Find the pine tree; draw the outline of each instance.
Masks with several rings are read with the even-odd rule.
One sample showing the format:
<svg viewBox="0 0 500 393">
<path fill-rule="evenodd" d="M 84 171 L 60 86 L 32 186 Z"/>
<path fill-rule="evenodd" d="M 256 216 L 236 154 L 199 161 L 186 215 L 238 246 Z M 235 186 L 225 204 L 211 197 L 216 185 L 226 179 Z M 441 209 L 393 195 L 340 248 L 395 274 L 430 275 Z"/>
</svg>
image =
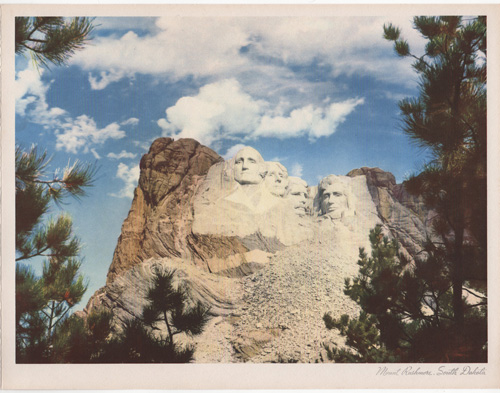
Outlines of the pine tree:
<svg viewBox="0 0 500 393">
<path fill-rule="evenodd" d="M 208 309 L 199 301 L 191 308 L 187 307 L 189 300 L 189 292 L 183 287 L 174 288 L 173 281 L 175 270 L 156 271 L 150 288 L 147 294 L 148 305 L 143 309 L 142 318 L 130 320 L 126 322 L 122 332 L 110 341 L 99 361 L 104 362 L 149 363 L 185 363 L 191 361 L 195 350 L 193 346 L 182 347 L 173 339 L 177 335 L 183 333 L 190 335 L 200 335 L 209 318 Z M 166 334 L 161 332 L 166 330 Z"/>
<path fill-rule="evenodd" d="M 401 57 L 414 57 L 413 67 L 420 78 L 420 97 L 403 99 L 399 105 L 403 120 L 403 131 L 419 145 L 433 153 L 433 160 L 426 165 L 420 173 L 411 177 L 405 184 L 410 192 L 423 196 L 427 204 L 438 212 L 433 226 L 443 240 L 448 259 L 453 287 L 453 314 L 458 331 L 464 330 L 465 305 L 462 298 L 464 282 L 469 278 L 480 278 L 485 280 L 486 268 L 486 54 L 486 17 L 477 17 L 467 21 L 460 16 L 425 17 L 414 17 L 414 26 L 428 41 L 423 55 L 419 57 L 411 53 L 409 45 L 400 35 L 401 31 L 391 24 L 384 26 L 384 38 L 394 42 L 395 52 Z"/>
<path fill-rule="evenodd" d="M 92 185 L 92 179 L 95 173 L 95 166 L 76 163 L 67 167 L 60 176 L 56 173 L 50 177 L 46 174 L 50 160 L 45 152 L 39 153 L 34 146 L 26 152 L 18 146 L 16 150 L 15 172 L 16 176 L 16 327 L 17 362 L 43 362 L 50 361 L 54 329 L 68 316 L 69 312 L 81 299 L 87 288 L 83 277 L 79 273 L 81 262 L 78 258 L 80 250 L 80 240 L 73 234 L 71 218 L 62 212 L 57 218 L 47 218 L 52 203 L 61 204 L 67 195 L 79 198 L 85 194 L 84 188 Z M 45 257 L 42 276 L 38 278 L 31 267 L 23 264 Z"/>
<path fill-rule="evenodd" d="M 154 328 L 157 323 L 163 323 L 167 326 L 168 335 L 167 340 L 170 345 L 174 345 L 174 335 L 184 332 L 194 335 L 200 334 L 208 319 L 207 311 L 200 301 L 192 308 L 186 308 L 186 304 L 188 300 L 188 291 L 181 286 L 176 289 L 173 286 L 173 279 L 175 270 L 165 272 L 157 271 L 153 279 L 153 283 L 147 294 L 147 299 L 149 304 L 143 311 L 143 319 L 146 324 Z"/>
<path fill-rule="evenodd" d="M 101 362 L 101 358 L 108 349 L 109 344 L 108 340 L 112 330 L 111 324 L 112 318 L 112 312 L 105 310 L 93 310 L 88 316 L 82 317 L 73 315 L 56 327 L 56 331 L 54 335 L 52 361 L 58 363 L 90 363 Z"/>
<path fill-rule="evenodd" d="M 27 51 L 36 65 L 44 66 L 48 68 L 48 63 L 52 63 L 56 65 L 63 65 L 77 50 L 81 50 L 91 38 L 91 34 L 93 30 L 93 18 L 81 17 L 73 17 L 69 21 L 62 17 L 16 17 L 15 22 L 15 50 L 16 54 L 21 54 Z"/>
<path fill-rule="evenodd" d="M 80 301 L 87 287 L 79 273 L 81 262 L 77 259 L 81 248 L 79 239 L 73 235 L 71 218 L 67 215 L 61 214 L 56 218 L 47 218 L 52 202 L 60 206 L 67 196 L 78 198 L 85 194 L 84 189 L 90 186 L 96 170 L 94 166 L 76 162 L 65 169 L 62 175 L 47 176 L 47 168 L 50 162 L 46 152 L 38 153 L 36 146 L 27 151 L 17 146 L 15 157 L 16 189 L 16 358 L 18 362 L 45 362 L 54 360 L 54 350 L 55 332 L 67 317 L 71 308 Z M 29 53 L 35 65 L 47 67 L 49 63 L 63 66 L 76 50 L 81 50 L 88 41 L 93 30 L 93 18 L 31 17 L 15 17 L 15 54 Z M 45 257 L 42 277 L 37 278 L 31 266 L 25 266 L 20 262 L 30 262 Z"/>
<path fill-rule="evenodd" d="M 466 322 L 459 346 L 456 345 L 454 326 L 452 300 L 452 280 L 447 272 L 449 263 L 445 250 L 428 241 L 424 246 L 424 251 L 427 255 L 426 260 L 409 261 L 399 253 L 399 244 L 395 239 L 390 240 L 382 234 L 382 226 L 377 226 L 370 231 L 371 257 L 361 247 L 358 261 L 359 273 L 353 280 L 346 278 L 344 292 L 362 308 L 358 318 L 351 318 L 345 314 L 336 320 L 326 313 L 323 318 L 327 329 L 337 329 L 346 339 L 347 349 L 324 345 L 329 359 L 338 362 L 479 362 L 486 361 L 485 345 L 487 341 L 486 326 L 486 315 L 484 304 L 466 304 Z"/>
</svg>

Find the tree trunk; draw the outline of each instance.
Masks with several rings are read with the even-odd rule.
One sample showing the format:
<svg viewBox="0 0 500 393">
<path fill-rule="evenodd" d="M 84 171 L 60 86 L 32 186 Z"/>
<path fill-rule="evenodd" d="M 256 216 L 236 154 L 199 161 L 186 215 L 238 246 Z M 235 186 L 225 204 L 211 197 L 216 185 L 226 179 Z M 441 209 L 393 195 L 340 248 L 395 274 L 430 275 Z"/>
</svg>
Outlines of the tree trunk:
<svg viewBox="0 0 500 393">
<path fill-rule="evenodd" d="M 163 315 L 164 313 L 164 318 L 166 323 L 169 336 L 170 340 L 169 346 L 173 347 L 173 333 L 172 333 L 170 325 L 168 321 L 168 317 L 166 312 L 164 310 Z"/>
<path fill-rule="evenodd" d="M 463 245 L 464 229 L 462 225 L 455 233 L 455 251 L 453 269 L 453 303 L 454 319 L 459 332 L 463 332 L 464 322 L 464 307 L 462 299 L 462 295 L 464 279 L 463 252 Z"/>
</svg>

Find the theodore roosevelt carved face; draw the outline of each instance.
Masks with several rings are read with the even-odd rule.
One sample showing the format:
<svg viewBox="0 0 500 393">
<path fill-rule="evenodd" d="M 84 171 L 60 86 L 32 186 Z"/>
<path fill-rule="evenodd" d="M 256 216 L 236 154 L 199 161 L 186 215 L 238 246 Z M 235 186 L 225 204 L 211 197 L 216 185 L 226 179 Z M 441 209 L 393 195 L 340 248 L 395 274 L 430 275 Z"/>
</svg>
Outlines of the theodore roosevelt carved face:
<svg viewBox="0 0 500 393">
<path fill-rule="evenodd" d="M 235 155 L 234 173 L 234 177 L 237 182 L 243 185 L 248 184 L 257 184 L 262 182 L 264 174 L 265 174 L 264 161 L 262 157 L 258 151 L 250 147 L 244 147 Z"/>
<path fill-rule="evenodd" d="M 307 183 L 303 180 L 299 178 L 295 177 L 289 177 L 288 180 L 289 180 L 288 187 L 287 198 L 293 206 L 295 213 L 300 216 L 304 216 L 306 214 L 308 193 L 307 192 Z"/>
<path fill-rule="evenodd" d="M 267 171 L 265 179 L 265 183 L 270 192 L 274 195 L 280 197 L 284 196 L 286 189 L 288 185 L 288 173 L 285 167 L 281 163 L 277 162 L 266 162 L 266 169 Z"/>
</svg>

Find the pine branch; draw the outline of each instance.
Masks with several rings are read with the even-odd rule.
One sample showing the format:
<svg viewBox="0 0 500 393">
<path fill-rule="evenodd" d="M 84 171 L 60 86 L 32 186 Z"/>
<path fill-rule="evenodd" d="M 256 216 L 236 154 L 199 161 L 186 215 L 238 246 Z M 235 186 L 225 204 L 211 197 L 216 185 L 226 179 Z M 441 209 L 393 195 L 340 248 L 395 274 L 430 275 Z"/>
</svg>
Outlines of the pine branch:
<svg viewBox="0 0 500 393">
<path fill-rule="evenodd" d="M 44 249 L 36 252 L 36 253 L 24 255 L 15 259 L 16 262 L 28 259 L 34 258 L 40 256 L 49 257 L 53 257 L 58 255 L 56 254 L 42 254 L 50 248 L 48 247 Z"/>
<path fill-rule="evenodd" d="M 58 65 L 63 65 L 77 50 L 81 50 L 88 41 L 92 39 L 91 34 L 94 28 L 93 23 L 94 18 L 78 17 L 72 18 L 67 24 L 62 17 L 26 18 L 20 17 L 16 19 L 16 53 L 21 53 L 28 50 L 36 65 L 48 67 L 48 62 Z M 39 33 L 44 38 L 33 38 L 34 33 Z"/>
<path fill-rule="evenodd" d="M 473 292 L 468 289 L 468 288 L 465 287 L 462 289 L 469 293 L 478 298 L 480 298 L 486 300 L 487 300 L 487 297 L 479 295 L 478 294 Z"/>
</svg>

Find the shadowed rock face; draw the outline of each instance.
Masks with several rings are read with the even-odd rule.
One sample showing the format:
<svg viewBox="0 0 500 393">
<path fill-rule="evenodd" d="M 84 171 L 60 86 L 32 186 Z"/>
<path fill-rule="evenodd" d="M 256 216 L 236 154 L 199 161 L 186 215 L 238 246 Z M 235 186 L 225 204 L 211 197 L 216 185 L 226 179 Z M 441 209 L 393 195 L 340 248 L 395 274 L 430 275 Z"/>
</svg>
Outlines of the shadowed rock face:
<svg viewBox="0 0 500 393">
<path fill-rule="evenodd" d="M 143 156 L 140 163 L 140 175 L 138 187 L 136 188 L 130 212 L 124 223 L 107 277 L 107 284 L 134 266 L 151 257 L 182 257 L 202 264 L 190 245 L 198 243 L 190 238 L 192 218 L 192 198 L 195 190 L 213 164 L 222 161 L 221 157 L 210 149 L 191 139 L 181 139 L 175 142 L 170 138 L 161 138 L 154 141 L 148 153 Z"/>
</svg>

